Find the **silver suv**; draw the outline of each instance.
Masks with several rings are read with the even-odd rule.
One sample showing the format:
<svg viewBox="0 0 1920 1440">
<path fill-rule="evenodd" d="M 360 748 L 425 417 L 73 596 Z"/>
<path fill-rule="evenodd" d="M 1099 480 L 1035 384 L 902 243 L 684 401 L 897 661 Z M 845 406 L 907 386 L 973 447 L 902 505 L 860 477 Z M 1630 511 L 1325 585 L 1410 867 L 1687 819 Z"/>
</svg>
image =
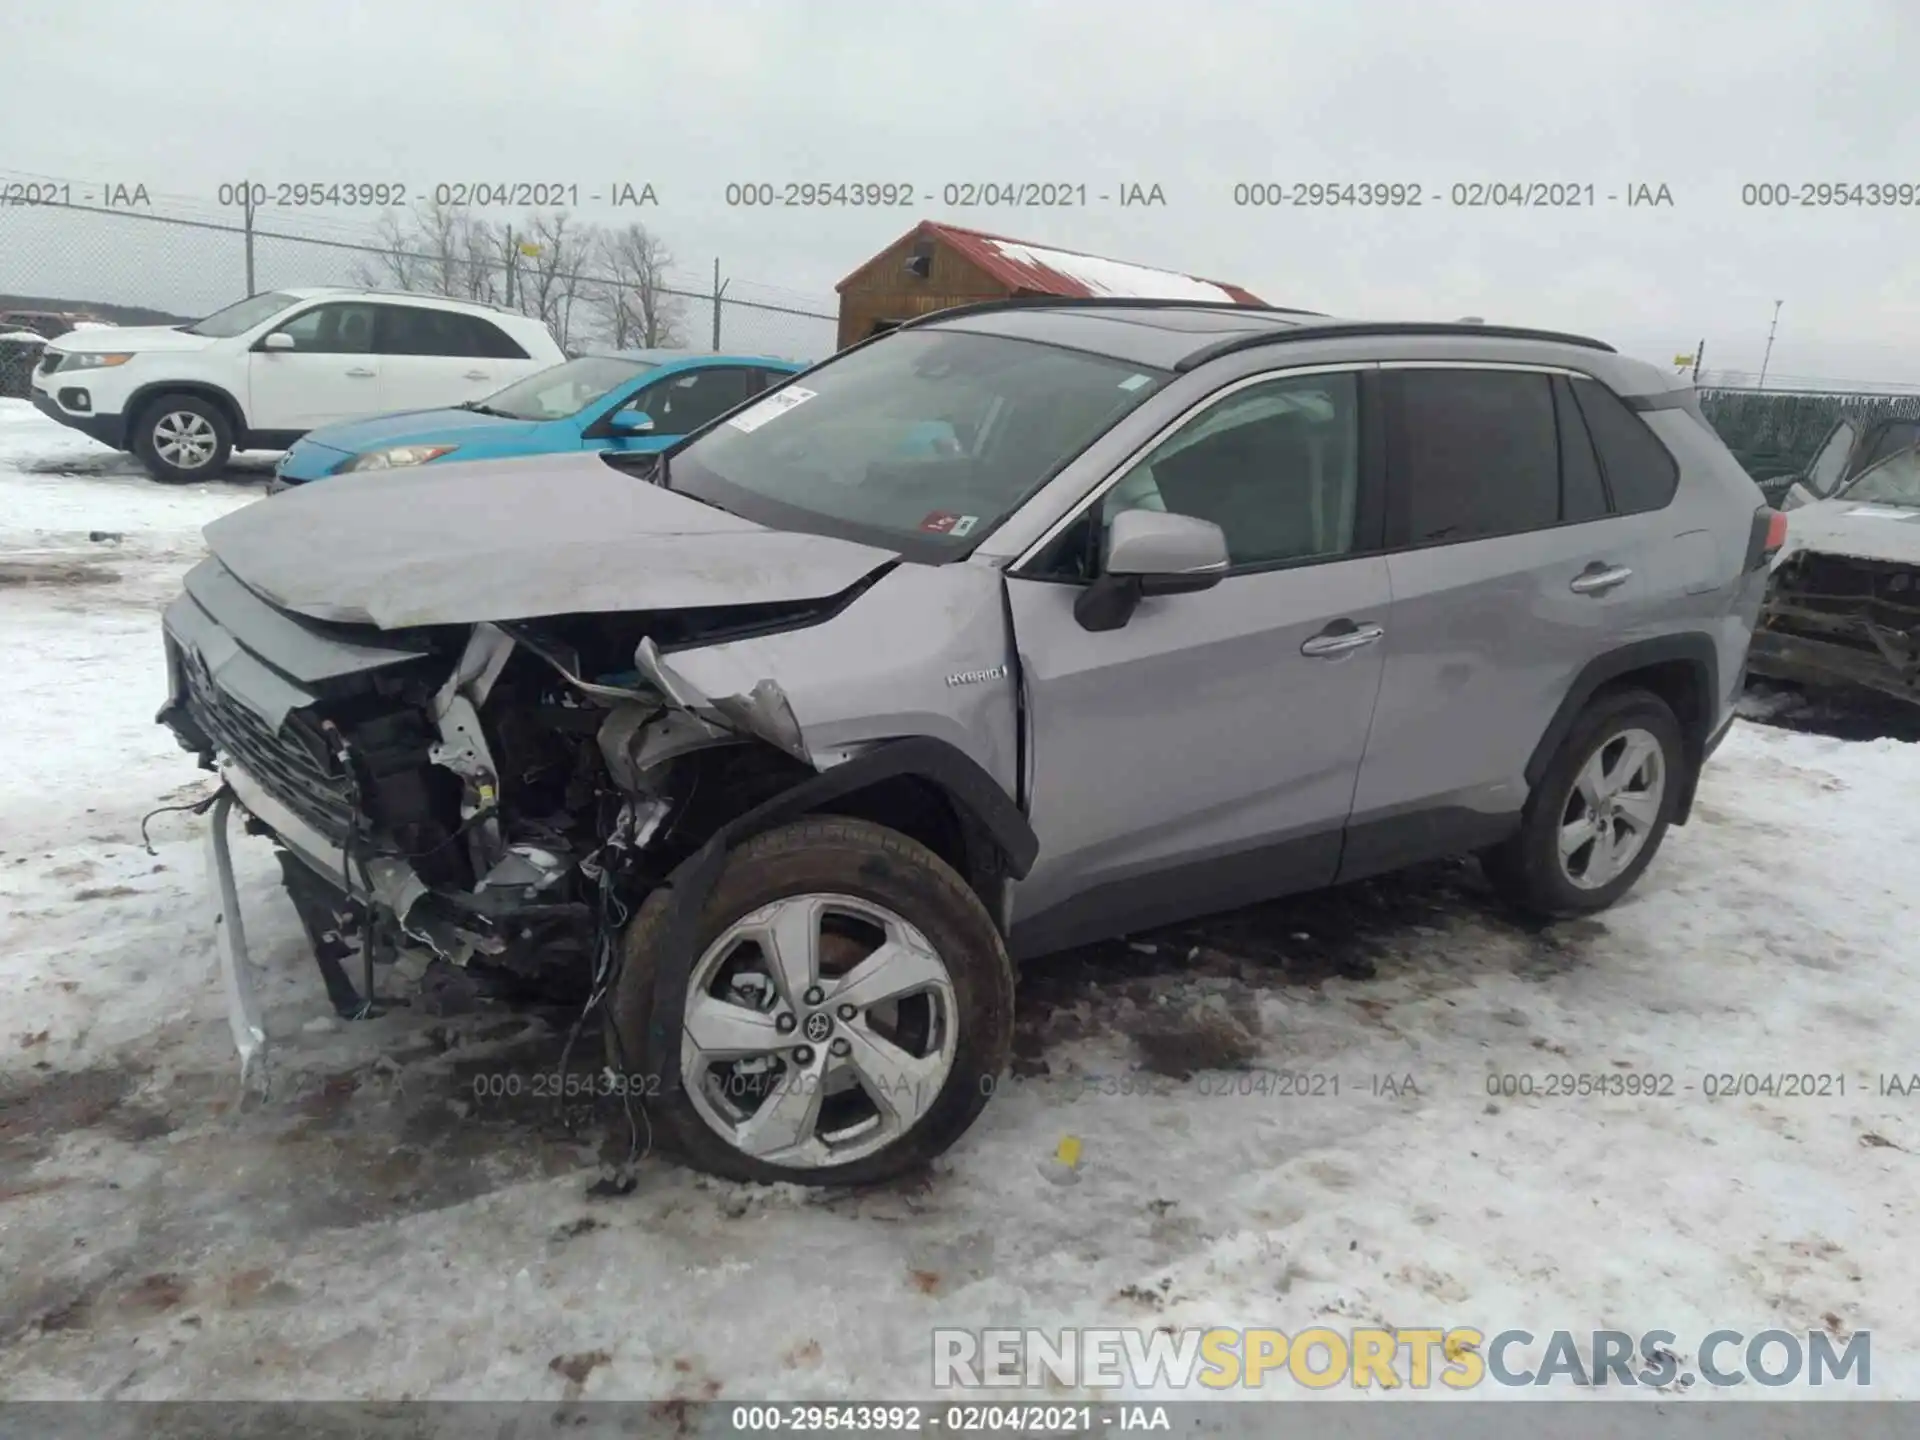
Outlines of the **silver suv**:
<svg viewBox="0 0 1920 1440">
<path fill-rule="evenodd" d="M 161 718 L 223 779 L 211 827 L 235 1036 L 249 1062 L 263 1047 L 225 839 L 235 803 L 272 837 L 335 1005 L 347 1016 L 376 1009 L 376 966 L 409 946 L 466 975 L 572 981 L 607 1038 L 602 1089 L 641 1101 L 693 1165 L 731 1177 L 816 1183 L 874 1181 L 951 1146 L 981 1111 L 1008 1056 L 1019 959 L 1450 853 L 1477 852 L 1503 895 L 1548 917 L 1598 910 L 1622 896 L 1689 811 L 1700 767 L 1730 725 L 1767 569 L 1785 528 L 1673 378 L 1590 339 L 1481 325 L 1347 323 L 1295 312 L 1173 302 L 995 303 L 936 314 L 849 349 L 651 460 L 561 455 L 339 478 L 221 518 L 165 621 L 173 695 Z"/>
</svg>

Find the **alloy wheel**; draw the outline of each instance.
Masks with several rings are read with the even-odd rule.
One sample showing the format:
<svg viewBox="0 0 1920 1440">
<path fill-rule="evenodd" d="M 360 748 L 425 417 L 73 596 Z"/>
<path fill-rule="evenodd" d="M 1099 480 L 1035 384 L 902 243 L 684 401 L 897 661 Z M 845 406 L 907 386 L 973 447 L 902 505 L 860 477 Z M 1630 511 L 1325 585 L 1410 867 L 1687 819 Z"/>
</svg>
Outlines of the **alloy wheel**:
<svg viewBox="0 0 1920 1440">
<path fill-rule="evenodd" d="M 1576 776 L 1560 817 L 1557 851 L 1562 872 L 1570 883 L 1581 889 L 1599 889 L 1620 876 L 1643 850 L 1660 817 L 1667 776 L 1664 751 L 1658 739 L 1645 728 L 1628 728 L 1615 733 L 1596 748 Z"/>
<path fill-rule="evenodd" d="M 218 448 L 218 439 L 210 420 L 194 411 L 181 410 L 166 413 L 157 420 L 153 428 L 152 440 L 155 453 L 168 464 L 180 470 L 191 470 L 203 467 L 211 460 Z"/>
<path fill-rule="evenodd" d="M 941 1094 L 953 1067 L 957 1041 L 957 1005 L 950 970 L 920 930 L 883 905 L 846 895 L 810 893 L 778 899 L 736 920 L 701 954 L 690 976 L 682 1033 L 681 1066 L 687 1097 L 702 1120 L 733 1148 L 757 1160 L 800 1169 L 844 1164 L 878 1152 L 909 1132 Z"/>
</svg>

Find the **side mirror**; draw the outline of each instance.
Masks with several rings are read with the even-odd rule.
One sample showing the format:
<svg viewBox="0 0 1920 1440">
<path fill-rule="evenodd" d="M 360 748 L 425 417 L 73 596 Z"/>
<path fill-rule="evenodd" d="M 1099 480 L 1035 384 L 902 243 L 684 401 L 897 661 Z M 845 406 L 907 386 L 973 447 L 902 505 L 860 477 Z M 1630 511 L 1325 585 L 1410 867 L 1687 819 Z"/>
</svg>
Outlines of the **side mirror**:
<svg viewBox="0 0 1920 1440">
<path fill-rule="evenodd" d="M 276 331 L 267 335 L 262 342 L 262 349 L 269 351 L 290 351 L 296 349 L 294 338 L 283 331 Z"/>
<path fill-rule="evenodd" d="M 1101 576 L 1083 591 L 1074 606 L 1077 621 L 1091 632 L 1124 627 L 1142 598 L 1197 592 L 1218 584 L 1231 566 L 1225 535 L 1218 525 L 1192 517 L 1149 510 L 1125 510 L 1115 516 L 1109 528 Z"/>
<path fill-rule="evenodd" d="M 651 416 L 645 412 L 631 408 L 623 408 L 614 413 L 609 422 L 609 427 L 613 433 L 620 435 L 632 435 L 645 434 L 653 431 L 655 424 Z"/>
</svg>

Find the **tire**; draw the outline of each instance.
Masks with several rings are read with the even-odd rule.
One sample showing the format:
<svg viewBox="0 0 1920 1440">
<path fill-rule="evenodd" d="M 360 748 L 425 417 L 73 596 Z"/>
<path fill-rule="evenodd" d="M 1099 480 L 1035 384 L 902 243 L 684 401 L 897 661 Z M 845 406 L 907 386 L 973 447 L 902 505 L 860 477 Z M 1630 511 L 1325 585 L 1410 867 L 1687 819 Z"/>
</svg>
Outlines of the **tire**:
<svg viewBox="0 0 1920 1440">
<path fill-rule="evenodd" d="M 232 427 L 219 404 L 192 394 L 167 394 L 157 398 L 140 411 L 132 436 L 132 449 L 153 478 L 164 483 L 181 484 L 215 478 L 222 474 L 232 449 Z"/>
<path fill-rule="evenodd" d="M 1581 713 L 1527 803 L 1520 832 L 1482 855 L 1483 868 L 1497 893 L 1519 909 L 1545 919 L 1591 914 L 1612 905 L 1634 884 L 1656 855 L 1673 815 L 1688 764 L 1678 722 L 1669 706 L 1652 692 L 1634 689 L 1599 695 Z M 1614 806 L 1596 812 L 1591 798 L 1596 778 L 1601 792 L 1617 779 L 1623 788 L 1602 797 Z M 1561 841 L 1576 842 L 1583 824 L 1592 837 L 1563 859 Z M 1650 742 L 1653 756 L 1625 775 L 1634 755 Z M 1639 839 L 1628 854 L 1623 837 L 1637 830 Z M 1588 769 L 1597 761 L 1600 774 Z"/>
<path fill-rule="evenodd" d="M 694 1035 L 711 1027 L 676 1026 L 684 1073 L 679 1087 L 647 1093 L 658 1132 L 695 1168 L 732 1180 L 827 1185 L 870 1184 L 919 1169 L 954 1144 L 979 1116 L 1006 1067 L 1011 1050 L 1014 979 L 1006 949 L 984 905 L 957 873 L 924 846 L 886 827 L 855 819 L 813 816 L 756 836 L 732 852 L 698 922 L 687 1005 L 712 1004 L 707 1016 L 752 1023 L 753 1059 L 703 1064 Z M 655 954 L 668 906 L 663 889 L 650 896 L 629 925 L 606 1017 L 607 1062 L 619 1074 L 653 1077 L 661 1068 L 646 1046 L 655 990 Z M 784 998 L 795 986 L 771 980 L 778 967 L 739 928 L 779 921 L 783 934 L 817 936 L 815 973 L 826 993 L 810 1005 L 802 989 L 790 1010 Z M 891 975 L 925 979 L 928 987 L 904 999 L 867 1004 L 849 1018 L 835 992 L 865 1001 L 885 990 L 871 966 L 858 992 L 846 988 L 883 931 L 895 937 Z M 811 1154 L 744 1142 L 753 1121 L 773 1130 L 774 1104 L 818 1095 L 818 1111 L 788 1110 L 781 1135 L 805 1134 Z M 768 1054 L 785 1070 L 766 1092 L 755 1094 L 756 1077 L 730 1068 Z M 728 984 L 761 989 L 759 1010 L 713 998 Z M 792 1028 L 769 1031 L 778 1012 Z M 874 1074 L 900 1077 L 875 1086 Z M 870 1110 L 874 1128 L 858 1128 Z"/>
</svg>

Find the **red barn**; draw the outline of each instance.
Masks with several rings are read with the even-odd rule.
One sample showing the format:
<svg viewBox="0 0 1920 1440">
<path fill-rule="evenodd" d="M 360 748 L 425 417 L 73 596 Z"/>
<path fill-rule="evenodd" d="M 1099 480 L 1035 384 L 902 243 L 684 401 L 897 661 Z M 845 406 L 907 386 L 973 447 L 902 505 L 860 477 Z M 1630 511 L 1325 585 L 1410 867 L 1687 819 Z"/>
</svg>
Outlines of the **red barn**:
<svg viewBox="0 0 1920 1440">
<path fill-rule="evenodd" d="M 920 315 L 957 305 L 1025 296 L 1166 298 L 1257 305 L 1266 303 L 1243 287 L 1175 272 L 1012 239 L 939 222 L 925 220 L 841 281 L 838 347 L 843 348 Z"/>
</svg>

